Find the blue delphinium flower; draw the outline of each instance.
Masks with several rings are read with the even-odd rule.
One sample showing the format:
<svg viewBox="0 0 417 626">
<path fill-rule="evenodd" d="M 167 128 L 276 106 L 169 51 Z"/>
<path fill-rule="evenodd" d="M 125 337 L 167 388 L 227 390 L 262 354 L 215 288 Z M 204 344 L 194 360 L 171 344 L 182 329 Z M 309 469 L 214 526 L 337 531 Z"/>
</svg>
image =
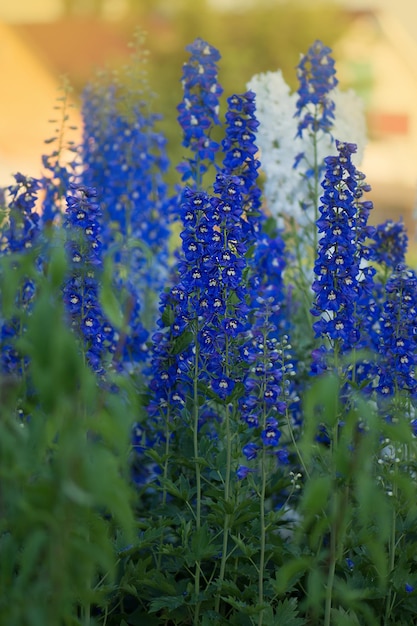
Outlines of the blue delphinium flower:
<svg viewBox="0 0 417 626">
<path fill-rule="evenodd" d="M 256 142 L 256 134 L 259 124 L 256 115 L 255 95 L 251 90 L 241 95 L 235 94 L 228 98 L 228 110 L 225 117 L 226 121 L 226 130 L 225 137 L 222 142 L 222 149 L 224 154 L 222 171 L 227 175 L 234 175 L 240 178 L 244 214 L 251 219 L 244 220 L 242 227 L 256 229 L 252 234 L 252 239 L 255 239 L 259 230 L 259 221 L 261 217 L 259 210 L 261 206 L 261 191 L 258 182 L 260 163 L 257 157 L 258 149 Z"/>
<path fill-rule="evenodd" d="M 356 186 L 355 169 L 351 161 L 351 155 L 355 150 L 354 144 L 338 143 L 338 156 L 326 158 L 325 178 L 323 183 L 324 193 L 321 199 L 320 216 L 317 222 L 318 230 L 322 235 L 319 241 L 318 254 L 314 267 L 315 277 L 312 287 L 315 294 L 314 304 L 311 313 L 320 319 L 313 326 L 317 337 L 326 337 L 333 349 L 342 352 L 352 349 L 358 338 L 356 326 L 355 305 L 358 295 L 359 260 L 356 255 L 355 232 L 357 216 L 354 202 Z"/>
<path fill-rule="evenodd" d="M 236 476 L 238 480 L 244 480 L 250 473 L 254 472 L 254 470 L 248 467 L 240 464 L 236 472 Z"/>
<path fill-rule="evenodd" d="M 17 173 L 14 177 L 16 182 L 6 189 L 8 197 L 7 209 L 0 224 L 0 255 L 15 255 L 14 266 L 19 268 L 19 258 L 23 258 L 28 253 L 36 255 L 34 262 L 40 272 L 42 266 L 41 251 L 36 252 L 36 248 L 41 242 L 41 232 L 39 214 L 34 210 L 38 200 L 38 195 L 41 185 L 39 180 Z M 19 313 L 10 319 L 0 319 L 1 367 L 2 371 L 19 375 L 22 373 L 27 364 L 27 360 L 23 357 L 16 345 L 16 340 L 23 334 L 24 330 L 21 313 L 29 313 L 36 294 L 35 280 L 25 277 L 19 290 L 15 304 Z M 11 267 L 8 271 L 12 271 Z"/>
<path fill-rule="evenodd" d="M 117 339 L 115 331 L 105 318 L 99 301 L 99 274 L 102 269 L 102 245 L 100 240 L 101 224 L 101 213 L 96 190 L 83 185 L 71 184 L 69 193 L 67 197 L 67 209 L 65 219 L 63 224 L 66 232 L 66 248 L 69 261 L 69 275 L 63 289 L 64 300 L 70 320 L 71 326 L 81 339 L 86 359 L 93 370 L 99 373 L 103 373 L 104 358 L 106 353 L 112 353 L 116 350 Z"/>
<path fill-rule="evenodd" d="M 122 75 L 105 76 L 87 85 L 83 95 L 83 115 L 84 127 L 82 149 L 84 168 L 82 179 L 85 185 L 96 188 L 102 201 L 103 223 L 101 238 L 106 254 L 112 258 L 114 286 L 120 296 L 120 305 L 128 328 L 121 357 L 126 368 L 139 367 L 147 356 L 145 345 L 147 333 L 155 331 L 159 296 L 168 278 L 171 205 L 174 201 L 170 198 L 164 177 L 169 165 L 166 150 L 166 138 L 156 129 L 160 116 L 151 112 L 149 102 L 151 95 L 142 75 L 143 55 L 139 45 L 132 63 L 123 69 Z"/>
<path fill-rule="evenodd" d="M 220 58 L 220 52 L 199 37 L 194 42 L 186 47 L 191 56 L 183 66 L 182 84 L 184 93 L 182 101 L 178 106 L 178 120 L 183 132 L 182 146 L 190 149 L 193 154 L 191 158 L 184 160 L 177 169 L 181 172 L 183 181 L 193 181 L 188 184 L 201 185 L 202 176 L 207 170 L 209 165 L 214 163 L 219 144 L 211 138 L 211 132 L 213 127 L 220 124 L 219 115 L 219 98 L 223 90 L 217 79 L 218 70 L 217 63 Z"/>
<path fill-rule="evenodd" d="M 298 252 L 298 256 L 308 256 L 316 253 L 317 243 L 317 235 L 316 222 L 318 218 L 319 193 L 324 167 L 323 158 L 327 155 L 322 154 L 320 148 L 324 136 L 328 145 L 329 136 L 333 144 L 331 132 L 334 120 L 335 104 L 330 94 L 337 84 L 335 68 L 335 63 L 331 56 L 331 50 L 317 39 L 302 58 L 297 68 L 299 85 L 295 116 L 298 120 L 297 131 L 297 137 L 304 140 L 304 150 L 295 157 L 294 168 L 300 171 L 303 180 L 299 183 L 305 187 L 304 197 L 300 198 L 301 211 L 299 222 L 301 231 L 295 241 L 297 247 L 307 247 L 307 255 L 305 249 Z"/>
<path fill-rule="evenodd" d="M 245 394 L 238 400 L 238 406 L 241 419 L 250 427 L 245 436 L 249 439 L 242 450 L 248 461 L 255 459 L 263 446 L 270 453 L 275 453 L 279 463 L 287 463 L 287 455 L 280 455 L 278 446 L 280 442 L 282 425 L 286 420 L 286 414 L 290 400 L 288 392 L 288 385 L 294 373 L 288 336 L 282 336 L 280 342 L 276 336 L 276 328 L 272 321 L 277 306 L 272 297 L 258 303 L 254 323 L 247 335 L 247 340 L 242 350 L 242 357 L 249 366 L 244 380 Z"/>
<path fill-rule="evenodd" d="M 329 92 L 339 83 L 336 77 L 335 62 L 331 55 L 332 50 L 317 39 L 309 49 L 306 55 L 302 56 L 297 68 L 297 75 L 299 80 L 298 99 L 296 105 L 296 115 L 299 119 L 297 136 L 302 136 L 304 129 L 316 134 L 319 129 L 328 132 L 333 125 L 335 104 L 329 96 Z"/>
<path fill-rule="evenodd" d="M 373 252 L 373 260 L 377 263 L 393 270 L 398 265 L 405 262 L 405 257 L 408 245 L 408 238 L 405 226 L 403 220 L 395 221 L 390 219 L 382 223 L 375 226 L 369 245 Z"/>
<path fill-rule="evenodd" d="M 390 399 L 397 393 L 404 394 L 415 397 L 417 392 L 417 383 L 415 375 L 415 369 L 417 362 L 416 347 L 416 328 L 415 323 L 417 312 L 417 277 L 414 271 L 410 269 L 404 264 L 399 264 L 386 284 L 386 300 L 380 322 L 379 349 L 380 359 L 378 365 L 378 378 L 377 391 L 380 397 Z"/>
<path fill-rule="evenodd" d="M 351 158 L 357 147 L 353 144 L 337 142 L 338 156 L 325 158 L 326 169 L 323 183 L 324 193 L 321 199 L 320 216 L 317 222 L 318 230 L 321 235 L 318 245 L 318 255 L 314 266 L 315 278 L 312 287 L 315 297 L 311 313 L 320 319 L 312 325 L 317 336 L 326 338 L 328 348 L 323 347 L 313 352 L 313 372 L 318 373 L 325 369 L 324 358 L 326 353 L 335 356 L 348 352 L 355 348 L 372 348 L 368 336 L 375 321 L 372 311 L 377 312 L 372 306 L 372 296 L 374 269 L 370 264 L 371 252 L 365 241 L 371 232 L 366 225 L 371 204 L 362 200 L 365 185 L 363 176 L 353 165 Z"/>
<path fill-rule="evenodd" d="M 256 230 L 248 222 L 254 218 L 254 209 L 245 213 L 245 202 L 248 208 L 251 194 L 256 204 L 257 193 L 253 188 L 257 167 L 253 161 L 256 150 L 249 148 L 231 168 L 225 166 L 217 173 L 212 196 L 189 187 L 184 190 L 180 206 L 183 228 L 181 235 L 182 249 L 177 265 L 177 281 L 162 301 L 161 333 L 157 337 L 153 361 L 152 396 L 150 408 L 153 415 L 157 412 L 166 418 L 169 399 L 166 394 L 182 395 L 184 405 L 186 396 L 192 397 L 194 378 L 207 385 L 220 404 L 225 404 L 241 377 L 241 360 L 237 347 L 247 326 L 247 311 L 243 278 L 246 265 L 245 255 Z M 226 134 L 230 141 L 226 146 L 225 159 L 234 148 L 232 135 Z M 246 122 L 252 114 L 251 106 L 249 111 L 239 111 L 239 117 Z M 227 120 L 232 130 L 238 111 Z M 248 165 L 252 166 L 247 177 L 242 178 Z M 247 146 L 252 145 L 254 136 L 247 137 Z M 165 375 L 165 385 L 161 384 L 160 373 Z M 199 413 L 203 413 L 206 405 L 202 402 Z"/>
<path fill-rule="evenodd" d="M 204 192 L 197 192 L 187 188 L 184 192 L 181 210 L 183 223 L 182 242 L 182 257 L 177 266 L 178 277 L 176 282 L 167 293 L 161 295 L 159 329 L 152 337 L 151 364 L 149 371 L 151 378 L 150 388 L 152 393 L 148 409 L 151 416 L 166 422 L 172 414 L 181 409 L 185 402 L 186 393 L 190 392 L 191 384 L 192 355 L 193 345 L 190 335 L 185 335 L 205 324 L 203 318 L 210 318 L 216 307 L 218 286 L 216 281 L 211 279 L 207 265 L 211 257 L 208 251 L 214 232 L 213 227 L 208 218 L 211 208 L 208 194 Z M 206 345 L 209 337 L 203 337 Z"/>
<path fill-rule="evenodd" d="M 14 175 L 16 183 L 6 188 L 9 199 L 8 202 L 8 213 L 7 220 L 2 225 L 2 237 L 0 250 L 2 254 L 9 253 L 20 252 L 32 247 L 33 243 L 38 237 L 40 233 L 40 215 L 34 210 L 38 200 L 41 183 L 37 178 L 27 177 L 20 173 Z"/>
</svg>

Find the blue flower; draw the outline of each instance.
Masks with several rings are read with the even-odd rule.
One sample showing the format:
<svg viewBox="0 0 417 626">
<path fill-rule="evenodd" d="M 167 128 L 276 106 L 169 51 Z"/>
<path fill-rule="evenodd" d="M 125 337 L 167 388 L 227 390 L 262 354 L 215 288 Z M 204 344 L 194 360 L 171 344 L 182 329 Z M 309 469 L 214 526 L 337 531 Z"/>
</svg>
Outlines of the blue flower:
<svg viewBox="0 0 417 626">
<path fill-rule="evenodd" d="M 221 56 L 216 49 L 200 38 L 197 38 L 194 42 L 186 47 L 191 56 L 183 67 L 182 84 L 184 93 L 182 102 L 178 106 L 178 119 L 183 131 L 183 138 L 182 145 L 188 148 L 193 152 L 194 156 L 182 163 L 178 168 L 182 175 L 182 180 L 187 181 L 191 178 L 195 185 L 200 186 L 202 176 L 210 164 L 214 163 L 219 144 L 211 138 L 212 127 L 220 124 L 218 115 L 219 111 L 219 98 L 222 92 L 222 88 L 217 80 L 217 63 Z"/>
<path fill-rule="evenodd" d="M 272 446 L 274 447 L 278 445 L 281 435 L 278 425 L 278 421 L 272 417 L 268 417 L 266 421 L 266 427 L 262 430 L 261 437 L 263 442 L 265 446 Z"/>
<path fill-rule="evenodd" d="M 315 297 L 311 313 L 320 319 L 312 325 L 317 337 L 325 337 L 330 343 L 331 349 L 343 353 L 360 344 L 360 319 L 368 307 L 374 269 L 368 267 L 369 253 L 364 241 L 368 234 L 366 227 L 367 209 L 360 200 L 363 192 L 363 178 L 353 164 L 351 158 L 356 149 L 355 144 L 336 142 L 339 155 L 325 158 L 325 176 L 322 184 L 324 191 L 319 209 L 320 214 L 317 224 L 320 236 L 316 261 L 314 266 L 315 278 L 312 287 Z M 325 353 L 321 350 L 315 354 L 321 359 Z M 321 364 L 318 369 L 323 369 Z"/>
<path fill-rule="evenodd" d="M 118 356 L 121 366 L 130 370 L 142 368 L 148 353 L 145 343 L 149 333 L 154 332 L 158 313 L 158 298 L 168 279 L 168 243 L 170 235 L 169 225 L 176 202 L 170 197 L 164 177 L 169 165 L 166 150 L 166 138 L 156 129 L 160 116 L 149 112 L 144 86 L 137 74 L 137 62 L 134 58 L 134 67 L 125 66 L 122 76 L 111 75 L 88 84 L 83 93 L 83 117 L 84 129 L 81 155 L 85 166 L 82 175 L 83 185 L 95 188 L 100 199 L 103 216 L 100 225 L 100 240 L 104 253 L 112 259 L 113 289 L 117 292 L 121 310 L 127 329 Z M 97 239 L 97 225 L 89 219 L 88 237 Z"/>
<path fill-rule="evenodd" d="M 415 368 L 417 364 L 417 357 L 415 349 L 415 321 L 417 313 L 417 277 L 414 271 L 410 269 L 404 264 L 399 264 L 386 284 L 386 299 L 380 321 L 379 348 L 380 360 L 378 366 L 378 381 L 377 390 L 383 398 L 391 398 L 397 390 L 416 396 L 417 391 L 417 384 L 415 374 Z"/>
<path fill-rule="evenodd" d="M 354 561 L 352 559 L 348 558 L 346 558 L 345 561 L 348 568 L 351 572 L 354 569 L 355 565 Z"/>
<path fill-rule="evenodd" d="M 258 170 L 260 166 L 260 162 L 256 157 L 258 150 L 256 143 L 256 132 L 259 126 L 256 114 L 255 93 L 249 91 L 240 95 L 235 94 L 228 98 L 228 110 L 226 114 L 226 130 L 225 137 L 222 142 L 222 149 L 224 154 L 223 165 L 221 173 L 229 177 L 236 177 L 239 187 L 239 194 L 242 202 L 243 214 L 250 218 L 241 222 L 240 226 L 244 231 L 247 246 L 251 245 L 257 238 L 260 231 L 260 225 L 262 218 L 259 210 L 261 206 L 261 190 L 258 184 Z"/>
<path fill-rule="evenodd" d="M 95 189 L 84 185 L 70 184 L 70 191 L 67 196 L 67 208 L 64 226 L 66 233 L 66 248 L 69 261 L 69 275 L 63 288 L 63 296 L 67 309 L 71 325 L 82 341 L 87 361 L 95 372 L 100 374 L 104 372 L 103 366 L 106 353 L 111 355 L 116 349 L 117 335 L 103 314 L 99 299 L 99 275 L 102 269 L 100 230 L 101 211 L 97 199 L 97 193 Z"/>
<path fill-rule="evenodd" d="M 385 222 L 376 226 L 371 236 L 370 247 L 373 253 L 373 258 L 376 263 L 383 264 L 390 268 L 394 269 L 398 265 L 405 262 L 405 256 L 407 251 L 408 239 L 404 223 L 402 220 L 397 221 L 387 220 Z"/>
<path fill-rule="evenodd" d="M 42 271 L 43 263 L 41 246 L 43 242 L 39 214 L 34 210 L 37 202 L 40 182 L 36 179 L 17 173 L 14 177 L 16 182 L 8 187 L 9 201 L 7 207 L 7 218 L 2 221 L 2 225 L 0 254 L 4 255 L 15 254 L 15 261 L 9 271 L 20 268 L 21 262 L 28 253 L 35 254 L 34 263 L 37 270 Z M 25 329 L 21 313 L 9 319 L 0 320 L 1 368 L 4 372 L 21 376 L 29 361 L 15 343 L 23 334 Z M 36 295 L 35 281 L 31 278 L 23 277 L 16 294 L 15 305 L 17 310 L 29 314 Z"/>
<path fill-rule="evenodd" d="M 297 75 L 299 80 L 298 99 L 296 105 L 296 115 L 299 119 L 297 136 L 302 136 L 303 131 L 307 130 L 316 133 L 320 129 L 328 133 L 333 126 L 335 105 L 329 95 L 338 83 L 335 70 L 335 62 L 331 56 L 331 49 L 317 39 L 301 59 L 297 67 Z"/>
<path fill-rule="evenodd" d="M 242 450 L 244 454 L 249 461 L 254 459 L 257 457 L 258 449 L 259 451 L 259 446 L 253 442 L 250 442 L 244 446 Z"/>
<path fill-rule="evenodd" d="M 41 232 L 40 225 L 40 215 L 34 210 L 38 200 L 38 195 L 41 188 L 41 184 L 39 180 L 35 178 L 23 176 L 20 172 L 14 175 L 16 183 L 7 187 L 7 191 L 10 197 L 8 204 L 8 216 L 7 223 L 2 225 L 2 246 L 1 250 L 2 254 L 18 252 L 23 252 L 33 246 L 35 242 L 39 237 Z"/>
<path fill-rule="evenodd" d="M 246 466 L 240 465 L 236 473 L 238 480 L 244 480 L 248 475 L 254 471 L 255 470 L 251 469 Z"/>
</svg>

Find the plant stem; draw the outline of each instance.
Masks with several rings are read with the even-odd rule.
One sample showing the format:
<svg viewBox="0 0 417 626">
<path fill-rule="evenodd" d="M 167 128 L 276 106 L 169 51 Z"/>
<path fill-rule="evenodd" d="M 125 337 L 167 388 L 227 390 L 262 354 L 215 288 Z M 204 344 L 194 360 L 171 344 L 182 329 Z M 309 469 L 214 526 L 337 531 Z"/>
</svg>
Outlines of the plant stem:
<svg viewBox="0 0 417 626">
<path fill-rule="evenodd" d="M 226 512 L 228 508 L 230 499 L 230 486 L 232 459 L 232 445 L 230 409 L 227 403 L 225 409 L 225 418 L 224 422 L 225 428 L 226 450 L 226 471 L 224 485 L 224 497 Z M 219 584 L 219 591 L 216 597 L 215 606 L 215 611 L 219 613 L 220 603 L 221 586 L 224 580 L 226 564 L 228 557 L 228 542 L 230 527 L 230 514 L 225 512 L 223 531 L 223 542 L 219 576 L 218 580 Z M 226 335 L 225 346 L 225 352 L 226 374 L 229 375 L 229 340 Z"/>
<path fill-rule="evenodd" d="M 170 439 L 170 413 L 169 408 L 165 417 L 165 455 L 163 469 L 163 482 L 162 503 L 163 508 L 166 504 L 167 492 L 166 483 L 168 476 L 169 461 Z M 161 531 L 157 563 L 157 568 L 159 572 L 161 568 L 162 552 L 162 547 L 163 543 L 164 535 L 163 531 Z"/>
<path fill-rule="evenodd" d="M 336 559 L 337 539 L 337 531 L 333 523 L 330 535 L 330 552 L 329 565 L 326 588 L 325 601 L 325 611 L 324 626 L 330 626 L 331 622 L 331 615 L 332 603 L 333 589 L 335 574 Z"/>
<path fill-rule="evenodd" d="M 230 486 L 231 464 L 232 451 L 230 421 L 230 411 L 228 406 L 226 406 L 225 417 L 226 454 L 226 471 L 224 487 L 224 498 L 226 507 L 228 506 L 230 497 Z M 219 589 L 224 580 L 226 563 L 228 557 L 227 553 L 228 549 L 228 542 L 230 522 L 230 517 L 229 513 L 225 513 L 223 531 L 223 541 L 219 577 Z M 219 612 L 220 602 L 220 590 L 215 600 L 215 608 L 216 612 Z"/>
<path fill-rule="evenodd" d="M 259 564 L 258 587 L 259 604 L 262 605 L 264 600 L 264 578 L 265 556 L 266 536 L 265 513 L 265 506 L 266 484 L 267 479 L 266 464 L 266 450 L 263 446 L 261 462 L 261 467 L 262 479 L 260 497 L 260 525 L 261 529 L 260 544 L 260 559 Z M 261 609 L 258 619 L 258 626 L 262 626 L 264 609 Z"/>
<path fill-rule="evenodd" d="M 195 516 L 196 524 L 196 531 L 200 531 L 201 525 L 201 472 L 199 456 L 199 442 L 198 438 L 199 416 L 198 390 L 199 368 L 199 347 L 198 340 L 195 340 L 195 347 L 194 379 L 193 384 L 193 442 L 195 465 L 196 489 L 196 512 Z M 199 599 L 200 591 L 201 563 L 198 557 L 195 564 L 195 573 L 194 588 L 196 599 L 196 606 L 194 616 L 194 626 L 198 626 L 199 622 L 199 615 L 201 603 Z"/>
</svg>

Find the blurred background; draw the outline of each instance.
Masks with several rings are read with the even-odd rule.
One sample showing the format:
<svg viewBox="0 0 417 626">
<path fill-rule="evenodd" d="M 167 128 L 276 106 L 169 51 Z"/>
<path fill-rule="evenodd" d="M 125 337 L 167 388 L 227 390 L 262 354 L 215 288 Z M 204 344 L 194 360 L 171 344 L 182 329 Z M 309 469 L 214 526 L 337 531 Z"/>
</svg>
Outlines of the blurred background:
<svg viewBox="0 0 417 626">
<path fill-rule="evenodd" d="M 148 73 L 151 87 L 156 96 L 152 104 L 154 111 L 163 114 L 161 128 L 168 138 L 168 153 L 174 164 L 182 158 L 181 137 L 176 120 L 176 107 L 182 96 L 180 81 L 183 61 L 188 57 L 184 47 L 199 35 L 219 49 L 222 55 L 219 78 L 225 90 L 225 96 L 244 91 L 247 81 L 256 73 L 280 68 L 292 89 L 297 87 L 295 68 L 300 57 L 315 39 L 320 39 L 332 48 L 337 62 L 337 74 L 342 88 L 353 88 L 365 101 L 368 132 L 368 141 L 361 167 L 372 187 L 371 198 L 374 202 L 373 222 L 404 217 L 412 241 L 415 229 L 413 219 L 417 194 L 417 0 L 174 0 L 0 0 L 0 74 L 2 78 L 2 97 L 0 101 L 0 185 L 9 184 L 15 171 L 36 176 L 40 174 L 41 154 L 49 152 L 43 141 L 53 134 L 53 126 L 47 121 L 53 117 L 62 75 L 67 75 L 73 88 L 72 120 L 77 127 L 75 138 L 82 132 L 79 110 L 82 90 L 100 69 L 116 70 L 129 62 L 130 44 L 137 28 L 146 32 L 146 47 L 149 51 Z"/>
</svg>

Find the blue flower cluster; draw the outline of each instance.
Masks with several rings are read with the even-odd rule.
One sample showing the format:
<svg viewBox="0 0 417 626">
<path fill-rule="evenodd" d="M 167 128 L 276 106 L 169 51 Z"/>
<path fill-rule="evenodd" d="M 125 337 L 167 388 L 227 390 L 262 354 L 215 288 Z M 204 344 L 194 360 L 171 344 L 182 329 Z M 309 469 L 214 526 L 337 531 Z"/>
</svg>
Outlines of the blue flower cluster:
<svg viewBox="0 0 417 626">
<path fill-rule="evenodd" d="M 39 180 L 18 173 L 14 176 L 15 184 L 9 186 L 6 190 L 8 197 L 7 211 L 3 216 L 1 225 L 0 255 L 13 255 L 14 259 L 13 264 L 7 271 L 12 271 L 19 268 L 20 263 L 18 255 L 35 254 L 34 262 L 37 269 L 41 268 L 42 263 L 39 246 L 41 242 L 40 216 L 35 209 L 39 200 L 38 195 L 41 185 Z M 33 278 L 25 277 L 16 294 L 16 306 L 19 314 L 7 319 L 0 319 L 0 337 L 1 351 L 0 356 L 1 370 L 7 374 L 21 375 L 27 364 L 27 360 L 15 343 L 26 331 L 20 314 L 29 313 L 36 294 L 36 287 Z"/>
<path fill-rule="evenodd" d="M 358 339 L 355 304 L 359 295 L 358 277 L 360 269 L 360 260 L 357 254 L 356 234 L 357 214 L 355 199 L 357 184 L 354 166 L 350 158 L 356 149 L 356 145 L 337 142 L 338 156 L 325 158 L 326 168 L 323 184 L 324 194 L 321 199 L 323 204 L 319 207 L 320 216 L 317 222 L 318 230 L 322 235 L 319 241 L 318 254 L 314 267 L 315 277 L 312 287 L 315 294 L 315 300 L 311 313 L 320 319 L 312 325 L 317 337 L 327 337 L 333 350 L 343 352 L 352 349 Z"/>
<path fill-rule="evenodd" d="M 373 252 L 373 260 L 377 263 L 383 265 L 391 269 L 395 269 L 399 264 L 404 263 L 408 245 L 408 238 L 404 222 L 401 220 L 397 221 L 387 220 L 385 222 L 376 226 L 372 234 L 372 239 L 370 243 L 370 247 Z"/>
<path fill-rule="evenodd" d="M 301 137 L 305 129 L 316 134 L 320 129 L 328 133 L 333 126 L 335 105 L 328 93 L 338 85 L 335 68 L 335 62 L 331 55 L 331 49 L 323 44 L 320 40 L 316 40 L 301 59 L 297 67 L 297 76 L 299 81 L 298 98 L 296 105 L 296 115 L 299 119 L 297 135 Z"/>
<path fill-rule="evenodd" d="M 416 343 L 417 287 L 417 275 L 404 264 L 399 264 L 386 284 L 386 297 L 380 322 L 379 351 L 380 357 L 378 371 L 379 375 L 378 379 L 377 390 L 382 397 L 391 399 L 394 394 L 405 391 L 415 398 L 417 391 L 417 383 L 415 375 L 415 369 L 417 364 Z"/>
<path fill-rule="evenodd" d="M 223 91 L 217 79 L 218 70 L 217 63 L 220 58 L 220 52 L 199 37 L 193 43 L 186 47 L 191 56 L 183 67 L 182 84 L 184 93 L 182 101 L 178 106 L 178 121 L 183 131 L 183 138 L 182 145 L 190 149 L 194 156 L 180 164 L 177 169 L 182 175 L 182 180 L 187 181 L 191 179 L 197 186 L 201 185 L 202 176 L 210 164 L 214 162 L 220 144 L 212 139 L 211 132 L 213 127 L 220 124 L 219 115 L 219 98 Z"/>
<path fill-rule="evenodd" d="M 71 326 L 79 336 L 83 344 L 86 360 L 93 370 L 99 373 L 104 373 L 105 355 L 116 351 L 117 337 L 113 328 L 105 318 L 99 301 L 99 276 L 102 269 L 102 244 L 100 240 L 101 224 L 101 212 L 95 189 L 83 185 L 71 184 L 69 193 L 67 197 L 67 209 L 63 226 L 67 233 L 66 248 L 69 264 L 69 274 L 63 289 L 64 300 L 70 319 Z"/>
<path fill-rule="evenodd" d="M 255 320 L 248 335 L 248 339 L 242 351 L 242 355 L 249 368 L 244 380 L 245 393 L 239 400 L 239 411 L 242 419 L 252 432 L 252 436 L 248 433 L 251 440 L 243 446 L 242 452 L 248 461 L 256 459 L 259 451 L 264 448 L 277 457 L 278 462 L 286 464 L 288 460 L 288 454 L 285 447 L 278 447 L 281 439 L 281 424 L 288 410 L 289 390 L 291 379 L 294 374 L 291 351 L 287 335 L 282 335 L 280 342 L 275 335 L 277 328 L 271 320 L 279 306 L 274 304 L 274 297 L 264 300 L 260 298 L 258 304 L 259 308 L 255 313 Z M 242 479 L 255 470 L 245 465 L 240 465 L 237 470 L 237 478 Z"/>
<path fill-rule="evenodd" d="M 7 218 L 2 225 L 2 235 L 0 251 L 2 254 L 11 253 L 22 252 L 32 247 L 35 241 L 40 236 L 40 216 L 35 209 L 38 202 L 38 197 L 41 187 L 41 183 L 37 178 L 27 177 L 20 173 L 14 174 L 15 183 L 6 189 L 9 198 L 8 203 L 8 213 Z"/>
</svg>

